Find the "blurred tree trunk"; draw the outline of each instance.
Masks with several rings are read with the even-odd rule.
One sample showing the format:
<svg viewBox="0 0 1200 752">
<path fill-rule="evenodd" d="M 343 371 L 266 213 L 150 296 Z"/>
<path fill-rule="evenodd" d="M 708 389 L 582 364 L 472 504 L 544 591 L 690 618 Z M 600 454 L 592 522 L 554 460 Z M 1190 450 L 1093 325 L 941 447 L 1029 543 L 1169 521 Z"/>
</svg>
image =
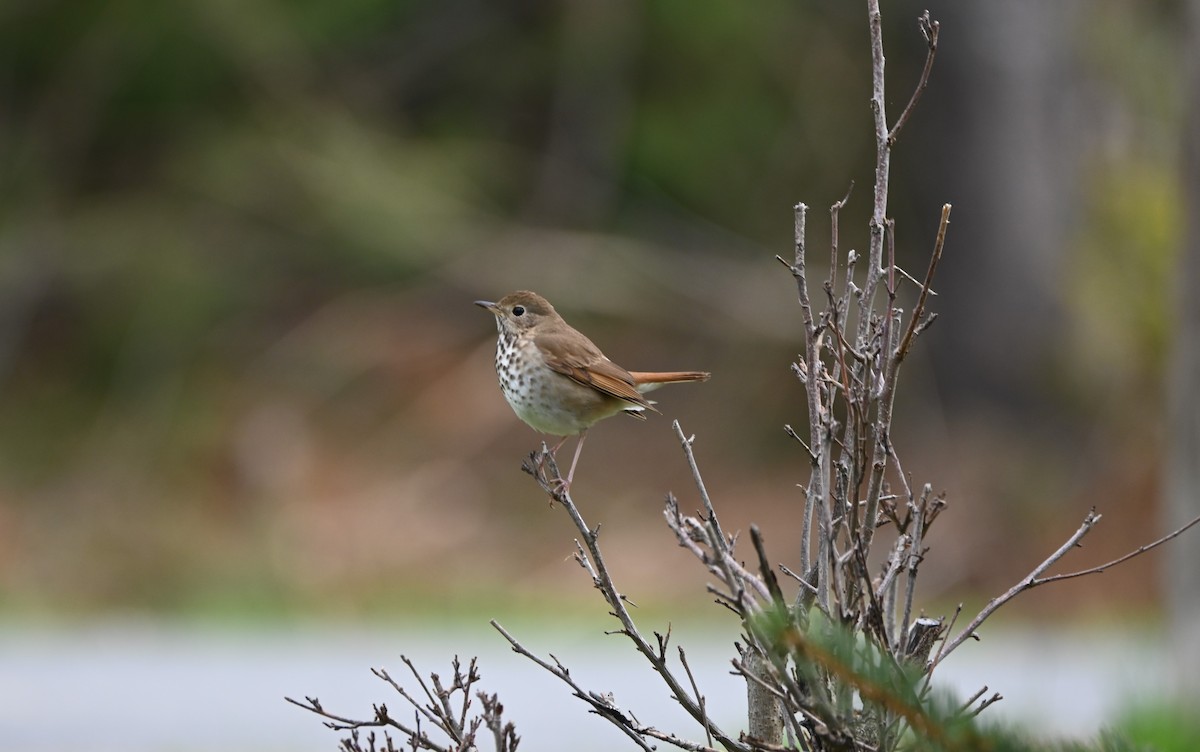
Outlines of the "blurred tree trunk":
<svg viewBox="0 0 1200 752">
<path fill-rule="evenodd" d="M 1167 462 L 1164 490 L 1167 527 L 1173 530 L 1200 513 L 1200 0 L 1191 0 L 1186 7 L 1187 39 L 1184 46 L 1188 69 L 1185 81 L 1187 102 L 1183 132 L 1183 175 L 1182 186 L 1186 227 L 1175 291 L 1177 315 L 1173 354 L 1168 375 Z M 1173 664 L 1181 690 L 1200 697 L 1200 543 L 1194 533 L 1168 548 L 1167 590 L 1174 646 Z"/>
<path fill-rule="evenodd" d="M 934 156 L 928 181 L 937 204 L 947 200 L 954 204 L 953 250 L 947 254 L 939 287 L 942 318 L 930 334 L 942 344 L 932 346 L 943 396 L 971 401 L 974 396 L 1007 406 L 1014 417 L 1038 411 L 1029 401 L 1063 337 L 1066 324 L 1062 303 L 1066 248 L 1079 208 L 1079 163 L 1087 130 L 1079 93 L 1082 89 L 1073 32 L 1088 7 L 1075 1 L 1047 3 L 1037 0 L 1014 0 L 1002 3 L 973 0 L 946 4 L 937 14 L 947 32 L 942 44 L 943 59 L 955 61 L 936 70 L 933 86 L 938 94 L 929 99 L 934 125 L 916 131 L 935 134 L 938 142 L 922 144 L 920 151 Z"/>
<path fill-rule="evenodd" d="M 536 219 L 587 225 L 608 220 L 617 198 L 633 114 L 634 68 L 638 53 L 643 24 L 639 4 L 625 0 L 598 3 L 587 0 L 572 0 L 561 5 L 559 51 L 555 63 L 557 74 L 546 146 L 530 208 Z"/>
</svg>

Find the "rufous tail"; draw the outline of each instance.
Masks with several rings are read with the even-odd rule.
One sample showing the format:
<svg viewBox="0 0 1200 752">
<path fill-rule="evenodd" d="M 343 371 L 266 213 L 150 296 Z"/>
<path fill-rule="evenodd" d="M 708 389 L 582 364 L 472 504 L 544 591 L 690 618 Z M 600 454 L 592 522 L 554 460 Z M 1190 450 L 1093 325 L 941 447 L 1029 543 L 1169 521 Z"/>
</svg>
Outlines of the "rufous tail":
<svg viewBox="0 0 1200 752">
<path fill-rule="evenodd" d="M 708 372 L 690 371 L 668 372 L 640 372 L 630 371 L 629 374 L 633 377 L 635 385 L 639 392 L 647 392 L 666 384 L 689 382 L 700 382 L 708 380 L 712 374 Z"/>
</svg>

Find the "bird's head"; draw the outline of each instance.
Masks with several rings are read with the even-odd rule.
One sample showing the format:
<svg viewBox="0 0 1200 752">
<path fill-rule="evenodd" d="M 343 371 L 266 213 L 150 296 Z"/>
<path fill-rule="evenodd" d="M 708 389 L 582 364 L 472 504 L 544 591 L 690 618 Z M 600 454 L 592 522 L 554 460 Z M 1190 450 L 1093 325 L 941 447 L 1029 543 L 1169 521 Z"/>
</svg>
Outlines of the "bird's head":
<svg viewBox="0 0 1200 752">
<path fill-rule="evenodd" d="M 542 322 L 560 319 L 559 315 L 549 302 L 536 293 L 528 291 L 517 291 L 507 295 L 497 302 L 479 300 L 474 303 L 491 312 L 496 318 L 498 329 L 503 332 L 519 333 L 527 330 Z"/>
</svg>

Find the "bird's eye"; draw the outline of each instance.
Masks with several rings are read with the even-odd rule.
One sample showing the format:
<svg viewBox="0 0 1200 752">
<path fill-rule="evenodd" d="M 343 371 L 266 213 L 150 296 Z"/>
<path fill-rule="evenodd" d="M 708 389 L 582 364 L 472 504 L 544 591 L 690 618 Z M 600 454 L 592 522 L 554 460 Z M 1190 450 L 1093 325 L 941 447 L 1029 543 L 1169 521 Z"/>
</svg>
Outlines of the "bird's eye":
<svg viewBox="0 0 1200 752">
<path fill-rule="evenodd" d="M 513 315 L 519 317 L 525 314 L 525 310 L 524 306 L 518 305 L 513 307 L 512 311 Z"/>
</svg>

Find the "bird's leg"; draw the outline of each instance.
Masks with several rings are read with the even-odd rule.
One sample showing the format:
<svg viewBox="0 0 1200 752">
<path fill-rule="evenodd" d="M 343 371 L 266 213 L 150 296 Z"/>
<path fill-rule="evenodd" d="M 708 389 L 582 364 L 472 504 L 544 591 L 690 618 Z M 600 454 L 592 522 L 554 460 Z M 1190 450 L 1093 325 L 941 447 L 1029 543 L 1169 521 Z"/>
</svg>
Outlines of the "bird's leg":
<svg viewBox="0 0 1200 752">
<path fill-rule="evenodd" d="M 578 458 L 578 447 L 571 467 L 571 471 L 568 475 L 568 479 L 565 482 L 560 476 L 550 481 L 552 488 L 551 505 L 553 505 L 554 494 L 565 493 L 569 488 L 571 475 L 574 469 L 574 465 Z M 557 452 L 572 435 L 568 435 L 560 438 L 561 439 L 550 448 L 547 453 L 552 458 L 556 458 Z M 539 464 L 545 474 L 546 466 L 545 460 L 547 455 L 543 454 L 539 460 Z"/>
<path fill-rule="evenodd" d="M 550 451 L 551 456 L 556 456 L 556 454 L 559 449 L 570 437 L 569 435 L 561 438 L 554 446 Z"/>
<path fill-rule="evenodd" d="M 557 459 L 557 452 L 567 440 L 571 436 L 564 436 L 547 451 L 550 458 Z M 539 464 L 545 471 L 546 465 L 546 456 L 544 453 L 539 460 Z"/>
<path fill-rule="evenodd" d="M 587 431 L 586 429 L 579 434 L 579 438 L 570 468 L 565 481 L 561 476 L 555 479 L 552 483 L 554 490 L 554 494 L 564 494 L 568 492 L 573 478 L 573 474 L 580 456 L 581 450 Z M 570 436 L 566 436 L 550 451 L 552 457 Z"/>
<path fill-rule="evenodd" d="M 572 462 L 563 488 L 564 492 L 568 490 L 571 484 L 576 465 L 578 461 L 584 441 L 586 437 L 587 429 L 585 429 L 580 433 L 579 438 Z"/>
</svg>

